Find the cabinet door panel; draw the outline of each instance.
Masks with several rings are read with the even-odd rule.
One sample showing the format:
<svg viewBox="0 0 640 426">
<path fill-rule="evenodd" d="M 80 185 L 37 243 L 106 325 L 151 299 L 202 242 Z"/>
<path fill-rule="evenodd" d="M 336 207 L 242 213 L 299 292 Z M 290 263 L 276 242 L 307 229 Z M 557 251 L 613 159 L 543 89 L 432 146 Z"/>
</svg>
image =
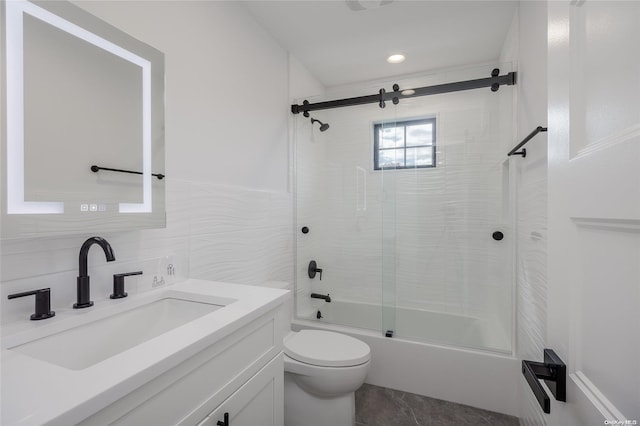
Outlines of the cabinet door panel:
<svg viewBox="0 0 640 426">
<path fill-rule="evenodd" d="M 283 392 L 284 370 L 282 354 L 275 358 L 257 374 L 206 418 L 203 426 L 217 426 L 217 422 L 223 420 L 225 413 L 229 413 L 229 426 L 283 426 Z"/>
<path fill-rule="evenodd" d="M 268 352 L 273 346 L 273 323 L 269 322 L 246 337 L 232 347 L 227 349 L 175 383 L 117 421 L 113 425 L 173 424 L 191 410 L 193 406 L 201 404 L 206 401 L 213 391 L 218 388 L 222 389 L 249 366 L 259 361 L 263 354 Z"/>
</svg>

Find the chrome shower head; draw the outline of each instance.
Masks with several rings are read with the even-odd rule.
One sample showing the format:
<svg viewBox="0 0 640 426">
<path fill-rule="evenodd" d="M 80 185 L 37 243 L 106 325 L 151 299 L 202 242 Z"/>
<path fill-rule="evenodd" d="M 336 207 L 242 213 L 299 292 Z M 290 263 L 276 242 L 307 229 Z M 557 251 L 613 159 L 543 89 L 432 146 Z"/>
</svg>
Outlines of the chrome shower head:
<svg viewBox="0 0 640 426">
<path fill-rule="evenodd" d="M 316 122 L 320 123 L 320 131 L 323 132 L 327 130 L 330 126 L 328 123 L 324 123 L 319 120 L 312 118 L 311 119 L 312 124 Z"/>
</svg>

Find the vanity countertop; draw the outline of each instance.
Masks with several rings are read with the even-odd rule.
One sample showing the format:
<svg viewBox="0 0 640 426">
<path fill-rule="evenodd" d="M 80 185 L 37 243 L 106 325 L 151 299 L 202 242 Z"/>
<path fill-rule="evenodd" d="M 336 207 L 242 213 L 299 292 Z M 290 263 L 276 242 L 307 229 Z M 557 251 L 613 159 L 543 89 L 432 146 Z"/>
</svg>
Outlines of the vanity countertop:
<svg viewBox="0 0 640 426">
<path fill-rule="evenodd" d="M 115 301 L 103 301 L 92 308 L 80 310 L 68 309 L 56 309 L 56 317 L 43 321 L 26 321 L 2 328 L 1 377 L 1 425 L 65 425 L 75 424 L 112 403 L 156 377 L 188 359 L 197 353 L 285 302 L 289 296 L 286 290 L 190 279 L 184 282 Z M 179 298 L 183 296 L 200 297 L 226 306 L 83 369 L 73 370 L 40 360 L 11 349 L 21 344 L 52 335 L 76 326 L 108 317 L 163 298 Z M 91 336 L 95 344 L 102 336 Z"/>
</svg>

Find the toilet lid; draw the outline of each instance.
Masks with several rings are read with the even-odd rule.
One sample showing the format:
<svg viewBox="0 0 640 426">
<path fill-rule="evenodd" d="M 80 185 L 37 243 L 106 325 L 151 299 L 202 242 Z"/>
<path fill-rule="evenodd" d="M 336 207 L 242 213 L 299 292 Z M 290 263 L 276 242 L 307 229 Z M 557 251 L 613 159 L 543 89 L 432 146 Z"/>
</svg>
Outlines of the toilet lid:
<svg viewBox="0 0 640 426">
<path fill-rule="evenodd" d="M 367 344 L 357 339 L 342 334 L 320 330 L 303 330 L 294 334 L 284 342 L 284 351 L 286 355 L 298 361 L 317 366 L 338 367 L 351 366 L 360 365 L 370 360 L 370 349 Z"/>
</svg>

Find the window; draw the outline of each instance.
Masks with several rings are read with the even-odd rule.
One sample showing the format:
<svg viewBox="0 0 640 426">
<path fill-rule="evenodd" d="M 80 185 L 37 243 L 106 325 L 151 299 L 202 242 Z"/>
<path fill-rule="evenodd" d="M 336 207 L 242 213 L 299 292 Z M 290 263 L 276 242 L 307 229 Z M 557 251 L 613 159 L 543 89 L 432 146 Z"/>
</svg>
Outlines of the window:
<svg viewBox="0 0 640 426">
<path fill-rule="evenodd" d="M 436 163 L 435 141 L 436 127 L 435 118 L 429 118 L 415 120 L 399 121 L 392 124 L 380 123 L 374 125 L 374 170 L 393 169 L 426 168 L 435 167 Z"/>
</svg>

